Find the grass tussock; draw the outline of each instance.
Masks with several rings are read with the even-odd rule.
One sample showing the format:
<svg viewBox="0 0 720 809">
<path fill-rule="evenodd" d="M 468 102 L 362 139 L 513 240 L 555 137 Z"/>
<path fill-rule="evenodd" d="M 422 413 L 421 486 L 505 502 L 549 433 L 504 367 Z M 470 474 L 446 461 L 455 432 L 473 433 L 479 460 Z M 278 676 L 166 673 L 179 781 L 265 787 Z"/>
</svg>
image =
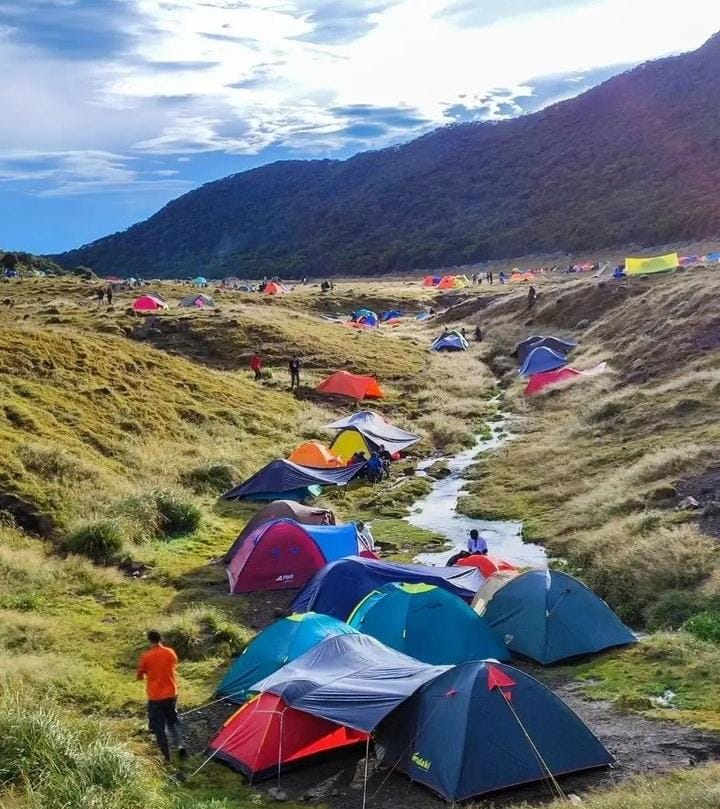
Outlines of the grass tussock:
<svg viewBox="0 0 720 809">
<path fill-rule="evenodd" d="M 188 608 L 180 614 L 161 623 L 160 628 L 164 641 L 175 649 L 181 660 L 198 661 L 210 658 L 227 658 L 239 654 L 247 644 L 249 636 L 245 628 L 232 621 L 220 610 L 206 605 L 195 605 Z"/>
</svg>

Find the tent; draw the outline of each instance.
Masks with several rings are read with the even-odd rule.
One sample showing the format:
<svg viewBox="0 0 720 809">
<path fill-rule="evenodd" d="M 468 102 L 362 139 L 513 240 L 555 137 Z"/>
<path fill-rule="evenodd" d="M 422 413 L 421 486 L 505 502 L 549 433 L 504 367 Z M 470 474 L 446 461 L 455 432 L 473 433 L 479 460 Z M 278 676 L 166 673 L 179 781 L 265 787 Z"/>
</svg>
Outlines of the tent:
<svg viewBox="0 0 720 809">
<path fill-rule="evenodd" d="M 290 519 L 280 519 L 260 526 L 235 550 L 226 563 L 231 593 L 251 592 L 302 587 L 313 575 L 328 563 L 360 553 L 360 546 L 357 531 L 354 523 L 332 526 L 303 526 Z"/>
<path fill-rule="evenodd" d="M 303 614 L 295 614 L 277 621 L 258 634 L 237 658 L 232 663 L 217 689 L 215 696 L 240 704 L 252 696 L 251 686 L 259 680 L 273 673 L 308 650 L 329 637 L 357 632 L 352 627 L 332 617 L 310 612 Z"/>
<path fill-rule="evenodd" d="M 385 394 L 375 378 L 353 374 L 346 371 L 337 371 L 317 386 L 314 390 L 329 395 L 343 396 L 359 400 L 367 398 L 383 398 Z"/>
<path fill-rule="evenodd" d="M 649 258 L 627 258 L 625 262 L 625 270 L 628 275 L 636 275 L 649 274 L 668 271 L 676 269 L 679 265 L 679 257 L 677 253 L 666 254 L 666 255 Z"/>
<path fill-rule="evenodd" d="M 534 335 L 517 344 L 515 352 L 520 363 L 523 363 L 532 349 L 542 347 L 547 347 L 559 354 L 567 355 L 578 345 L 577 341 L 567 338 L 560 338 L 553 336 L 542 336 Z"/>
<path fill-rule="evenodd" d="M 379 322 L 379 317 L 374 311 L 364 308 L 358 310 L 352 314 L 351 319 L 355 323 L 369 327 L 377 327 Z"/>
<path fill-rule="evenodd" d="M 577 377 L 581 375 L 581 372 L 571 367 L 564 367 L 556 370 L 533 374 L 530 379 L 524 391 L 525 396 L 530 396 L 539 393 L 546 388 Z"/>
<path fill-rule="evenodd" d="M 529 376 L 538 373 L 555 370 L 566 365 L 568 361 L 565 355 L 561 354 L 546 346 L 531 349 L 521 367 L 518 374 L 525 376 Z"/>
<path fill-rule="evenodd" d="M 500 637 L 493 632 L 470 606 L 459 597 L 437 586 L 424 584 L 390 583 L 366 596 L 357 606 L 348 619 L 348 624 L 359 631 L 371 636 L 388 646 L 423 662 L 434 664 L 456 664 L 464 661 L 491 658 L 508 661 L 509 655 Z"/>
<path fill-rule="evenodd" d="M 208 285 L 208 281 L 206 277 L 202 276 L 197 276 L 199 277 L 194 278 L 191 283 L 195 285 L 204 287 Z"/>
<path fill-rule="evenodd" d="M 341 458 L 334 455 L 328 447 L 319 441 L 308 441 L 298 446 L 289 457 L 289 460 L 301 466 L 320 468 L 335 468 L 345 466 L 345 462 Z"/>
<path fill-rule="evenodd" d="M 291 609 L 296 612 L 316 611 L 332 616 L 345 621 L 360 601 L 370 593 L 388 583 L 422 583 L 436 585 L 467 600 L 472 599 L 484 579 L 475 568 L 433 567 L 410 564 L 401 564 L 356 557 L 350 557 L 330 564 L 317 573 L 296 596 L 291 605 Z"/>
<path fill-rule="evenodd" d="M 380 315 L 380 322 L 386 322 L 396 320 L 402 317 L 402 313 L 398 310 L 389 310 L 387 311 L 383 311 Z"/>
<path fill-rule="evenodd" d="M 402 704 L 379 725 L 376 734 L 376 750 L 379 762 L 390 770 L 397 768 L 415 782 L 421 783 L 453 803 L 496 791 L 575 772 L 609 766 L 614 759 L 577 715 L 549 689 L 524 672 L 501 663 L 475 661 L 461 664 L 423 685 L 416 694 Z"/>
<path fill-rule="evenodd" d="M 466 338 L 459 332 L 453 330 L 446 335 L 442 335 L 434 340 L 431 345 L 431 350 L 438 351 L 463 351 L 468 350 L 469 344 Z"/>
<path fill-rule="evenodd" d="M 459 288 L 463 286 L 463 282 L 459 280 L 456 276 L 448 275 L 441 278 L 440 282 L 437 284 L 437 288 L 443 290 L 454 289 Z"/>
<path fill-rule="evenodd" d="M 190 308 L 194 307 L 199 308 L 203 308 L 207 306 L 215 306 L 214 301 L 212 297 L 204 294 L 198 294 L 196 295 L 191 295 L 183 299 L 179 304 L 180 307 L 185 308 Z"/>
<path fill-rule="evenodd" d="M 354 446 L 365 452 L 383 446 L 392 454 L 404 451 L 419 441 L 420 437 L 408 431 L 398 428 L 374 411 L 364 410 L 326 425 L 327 429 L 340 430 L 331 446 L 332 451 L 344 459 L 349 459 L 355 451 Z"/>
<path fill-rule="evenodd" d="M 367 741 L 367 734 L 351 730 L 309 714 L 292 709 L 279 697 L 272 694 L 261 694 L 243 706 L 229 718 L 208 745 L 206 755 L 224 763 L 243 774 L 252 782 L 268 779 L 290 769 L 298 763 L 328 752 Z"/>
<path fill-rule="evenodd" d="M 484 577 L 490 577 L 496 573 L 504 571 L 509 572 L 518 572 L 518 568 L 514 565 L 504 560 L 485 554 L 472 554 L 472 555 L 461 558 L 454 564 L 461 567 L 476 567 Z"/>
<path fill-rule="evenodd" d="M 423 279 L 422 286 L 425 287 L 432 287 L 436 285 L 436 282 L 434 277 L 429 275 Z"/>
<path fill-rule="evenodd" d="M 635 643 L 637 639 L 600 597 L 578 580 L 562 572 L 546 570 L 532 570 L 508 580 L 489 599 L 481 586 L 473 602 L 491 627 L 505 637 L 508 648 L 514 653 L 543 664 L 549 664 L 575 657 L 594 653 L 613 647 Z"/>
<path fill-rule="evenodd" d="M 720 252 L 711 252 L 707 254 L 706 258 L 708 262 L 720 262 Z"/>
<path fill-rule="evenodd" d="M 282 284 L 275 282 L 271 281 L 266 284 L 263 292 L 267 295 L 277 295 L 285 293 L 288 291 Z"/>
<path fill-rule="evenodd" d="M 334 469 L 313 469 L 301 466 L 288 460 L 278 459 L 272 461 L 248 479 L 223 495 L 221 499 L 230 500 L 246 499 L 253 500 L 275 500 L 280 499 L 301 500 L 317 494 L 322 486 L 346 484 L 362 470 L 362 464 Z"/>
<path fill-rule="evenodd" d="M 288 706 L 352 729 L 369 733 L 394 709 L 425 683 L 448 670 L 448 666 L 433 666 L 422 663 L 387 647 L 373 638 L 362 634 L 346 634 L 329 638 L 274 673 L 253 685 L 253 691 L 268 692 L 281 697 Z"/>
<path fill-rule="evenodd" d="M 133 302 L 132 307 L 135 311 L 141 312 L 156 311 L 168 308 L 167 303 L 159 297 L 151 295 L 146 295 L 138 298 Z"/>
</svg>

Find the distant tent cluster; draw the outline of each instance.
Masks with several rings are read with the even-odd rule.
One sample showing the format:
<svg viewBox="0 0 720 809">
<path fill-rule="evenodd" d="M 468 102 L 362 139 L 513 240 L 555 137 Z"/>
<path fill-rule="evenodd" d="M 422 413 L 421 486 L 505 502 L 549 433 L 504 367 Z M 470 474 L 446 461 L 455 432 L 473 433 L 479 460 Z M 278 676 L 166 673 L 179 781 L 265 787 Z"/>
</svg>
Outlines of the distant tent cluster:
<svg viewBox="0 0 720 809">
<path fill-rule="evenodd" d="M 464 288 L 470 285 L 470 280 L 464 275 L 453 275 L 437 276 L 429 275 L 424 277 L 422 282 L 422 286 L 427 288 L 432 287 L 442 290 L 452 290 Z"/>
</svg>

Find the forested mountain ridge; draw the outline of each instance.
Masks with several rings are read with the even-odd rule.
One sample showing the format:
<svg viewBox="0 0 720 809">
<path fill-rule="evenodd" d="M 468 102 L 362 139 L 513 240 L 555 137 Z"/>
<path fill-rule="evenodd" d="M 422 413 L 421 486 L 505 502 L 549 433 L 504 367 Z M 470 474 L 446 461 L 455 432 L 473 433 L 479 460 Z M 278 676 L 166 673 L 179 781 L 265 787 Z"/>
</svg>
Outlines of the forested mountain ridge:
<svg viewBox="0 0 720 809">
<path fill-rule="evenodd" d="M 232 274 L 244 277 L 382 273 L 471 262 L 548 251 L 584 251 L 639 242 L 649 245 L 720 234 L 720 34 L 695 52 L 651 62 L 616 77 L 578 97 L 524 117 L 496 123 L 464 124 L 443 128 L 404 145 L 358 155 L 345 161 L 283 161 L 212 182 L 171 202 L 155 215 L 123 232 L 56 257 L 65 266 L 88 265 L 98 272 L 170 277 L 202 273 L 214 277 Z"/>
</svg>

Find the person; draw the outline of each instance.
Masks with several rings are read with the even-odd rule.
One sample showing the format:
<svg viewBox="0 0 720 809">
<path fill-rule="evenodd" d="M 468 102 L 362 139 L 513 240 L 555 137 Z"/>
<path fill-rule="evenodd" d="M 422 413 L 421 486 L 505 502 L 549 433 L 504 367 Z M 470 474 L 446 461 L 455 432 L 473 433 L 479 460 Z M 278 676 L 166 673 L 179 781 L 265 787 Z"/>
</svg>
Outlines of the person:
<svg viewBox="0 0 720 809">
<path fill-rule="evenodd" d="M 371 483 L 380 482 L 383 477 L 384 469 L 382 460 L 378 455 L 377 451 L 373 451 L 367 463 L 367 475 L 368 479 Z"/>
<path fill-rule="evenodd" d="M 529 310 L 533 308 L 536 302 L 537 298 L 537 292 L 534 287 L 535 286 L 530 286 L 528 292 L 528 302 L 527 309 Z"/>
<path fill-rule="evenodd" d="M 507 276 L 504 271 L 500 271 L 499 276 L 499 280 L 501 285 L 504 285 L 507 281 Z"/>
<path fill-rule="evenodd" d="M 261 371 L 263 363 L 261 357 L 257 353 L 253 353 L 253 354 L 250 358 L 249 364 L 251 369 L 254 373 L 255 379 L 258 380 L 261 378 Z"/>
<path fill-rule="evenodd" d="M 178 693 L 176 676 L 178 660 L 175 650 L 163 645 L 160 633 L 156 630 L 149 630 L 146 636 L 151 647 L 140 656 L 137 667 L 136 678 L 139 682 L 145 680 L 149 729 L 154 735 L 165 762 L 171 762 L 170 749 L 167 732 L 169 732 L 180 758 L 185 758 L 187 754 L 183 742 L 180 723 L 177 714 L 177 697 Z"/>
<path fill-rule="evenodd" d="M 466 328 L 464 327 L 461 328 L 461 333 L 464 338 L 466 338 Z"/>
<path fill-rule="evenodd" d="M 475 338 L 477 342 L 482 342 L 483 338 L 482 331 L 480 325 L 475 326 Z"/>
<path fill-rule="evenodd" d="M 363 464 L 367 463 L 367 457 L 363 451 L 356 451 L 350 459 L 348 465 L 350 466 L 362 463 Z"/>
<path fill-rule="evenodd" d="M 472 284 L 475 285 L 477 284 L 478 279 L 478 275 L 477 273 L 473 273 L 472 276 Z"/>
<path fill-rule="evenodd" d="M 488 548 L 486 540 L 480 536 L 477 529 L 471 529 L 467 547 L 468 553 L 471 555 L 477 554 L 486 555 L 488 552 Z"/>
<path fill-rule="evenodd" d="M 383 468 L 383 473 L 388 480 L 390 477 L 392 457 L 391 453 L 386 449 L 384 445 L 380 445 L 378 448 L 378 455 L 382 462 Z"/>
<path fill-rule="evenodd" d="M 106 293 L 107 303 L 108 305 L 112 305 L 113 295 L 112 285 L 111 287 L 110 284 L 107 288 Z"/>
<path fill-rule="evenodd" d="M 105 291 L 102 287 L 97 292 L 97 299 L 100 305 L 101 303 L 102 305 L 104 299 Z"/>
<path fill-rule="evenodd" d="M 493 283 L 493 274 L 491 270 L 489 270 L 486 274 L 486 280 L 488 284 L 492 285 Z"/>
<path fill-rule="evenodd" d="M 291 390 L 296 387 L 299 389 L 300 385 L 300 375 L 301 361 L 297 355 L 293 355 L 289 362 L 289 370 L 291 382 Z"/>
<path fill-rule="evenodd" d="M 365 550 L 372 552 L 375 550 L 374 538 L 371 532 L 369 524 L 368 526 L 362 521 L 358 521 L 356 524 L 356 528 L 359 540 Z"/>
</svg>

